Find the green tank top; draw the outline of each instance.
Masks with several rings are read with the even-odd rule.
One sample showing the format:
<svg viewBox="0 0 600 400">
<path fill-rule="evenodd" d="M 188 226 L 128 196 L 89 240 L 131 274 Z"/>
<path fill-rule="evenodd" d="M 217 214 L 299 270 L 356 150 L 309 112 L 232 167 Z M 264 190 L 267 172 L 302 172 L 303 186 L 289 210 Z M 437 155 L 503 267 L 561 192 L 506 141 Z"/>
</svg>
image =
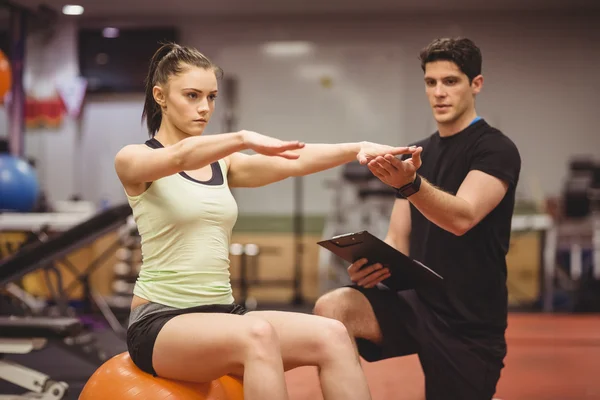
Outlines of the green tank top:
<svg viewBox="0 0 600 400">
<path fill-rule="evenodd" d="M 177 308 L 185 308 L 208 304 L 229 304 L 234 302 L 230 280 L 229 246 L 232 231 L 238 215 L 237 204 L 228 186 L 227 179 L 227 165 L 223 159 L 211 164 L 213 175 L 210 181 L 203 182 L 197 181 L 182 172 L 153 181 L 145 192 L 137 196 L 127 196 L 140 235 L 143 263 L 134 288 L 134 294 L 149 301 Z M 154 138 L 146 143 L 152 147 L 163 147 Z"/>
</svg>

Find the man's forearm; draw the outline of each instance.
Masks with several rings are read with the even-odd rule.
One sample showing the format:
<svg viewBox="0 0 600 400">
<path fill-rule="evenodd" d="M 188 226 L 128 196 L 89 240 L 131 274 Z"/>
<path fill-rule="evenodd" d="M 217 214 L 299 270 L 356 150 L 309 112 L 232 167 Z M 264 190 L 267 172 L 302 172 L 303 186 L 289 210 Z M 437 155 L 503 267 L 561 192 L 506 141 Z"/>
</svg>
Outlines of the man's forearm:
<svg viewBox="0 0 600 400">
<path fill-rule="evenodd" d="M 461 235 L 467 232 L 473 226 L 474 216 L 474 211 L 471 205 L 465 200 L 451 194 L 445 192 L 431 184 L 422 178 L 421 186 L 419 191 L 408 198 L 408 199 L 426 218 L 440 227 L 456 235 Z"/>
</svg>

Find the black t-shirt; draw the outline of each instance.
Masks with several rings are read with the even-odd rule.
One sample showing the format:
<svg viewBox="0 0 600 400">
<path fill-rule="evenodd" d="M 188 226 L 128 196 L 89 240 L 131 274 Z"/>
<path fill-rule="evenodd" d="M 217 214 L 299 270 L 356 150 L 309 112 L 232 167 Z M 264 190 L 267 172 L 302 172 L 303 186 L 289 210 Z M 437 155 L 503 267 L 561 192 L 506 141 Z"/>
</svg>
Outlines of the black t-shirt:
<svg viewBox="0 0 600 400">
<path fill-rule="evenodd" d="M 503 180 L 509 185 L 507 193 L 501 202 L 477 225 L 461 236 L 457 236 L 432 223 L 411 205 L 412 225 L 410 239 L 410 255 L 444 276 L 444 288 L 423 288 L 418 290 L 419 297 L 455 330 L 468 337 L 486 339 L 503 338 L 507 323 L 506 254 L 508 250 L 515 199 L 515 190 L 520 175 L 521 161 L 517 147 L 509 138 L 483 120 L 478 120 L 462 131 L 450 137 L 441 137 L 437 132 L 414 145 L 423 147 L 421 168 L 417 172 L 432 184 L 446 192 L 455 195 L 470 170 L 479 170 Z"/>
</svg>

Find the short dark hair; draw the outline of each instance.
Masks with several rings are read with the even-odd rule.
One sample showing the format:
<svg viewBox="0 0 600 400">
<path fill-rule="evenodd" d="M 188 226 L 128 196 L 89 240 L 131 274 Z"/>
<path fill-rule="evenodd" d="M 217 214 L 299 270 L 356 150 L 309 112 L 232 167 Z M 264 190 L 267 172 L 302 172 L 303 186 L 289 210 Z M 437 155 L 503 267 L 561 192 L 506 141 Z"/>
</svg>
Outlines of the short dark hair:
<svg viewBox="0 0 600 400">
<path fill-rule="evenodd" d="M 160 127 L 162 120 L 162 112 L 153 95 L 153 87 L 158 84 L 165 84 L 168 80 L 170 76 L 179 74 L 183 69 L 185 65 L 195 66 L 209 70 L 212 69 L 219 80 L 222 76 L 224 72 L 204 55 L 194 48 L 184 46 L 174 43 L 165 43 L 155 53 L 151 59 L 148 74 L 145 83 L 145 102 L 142 115 L 142 120 L 146 119 L 149 134 L 152 138 Z"/>
<path fill-rule="evenodd" d="M 419 58 L 421 62 L 421 66 L 424 72 L 427 63 L 441 60 L 454 62 L 463 73 L 468 76 L 470 83 L 477 76 L 481 74 L 482 66 L 482 55 L 480 50 L 473 41 L 467 38 L 457 37 L 459 38 L 439 38 L 434 40 L 427 46 L 421 50 Z"/>
</svg>

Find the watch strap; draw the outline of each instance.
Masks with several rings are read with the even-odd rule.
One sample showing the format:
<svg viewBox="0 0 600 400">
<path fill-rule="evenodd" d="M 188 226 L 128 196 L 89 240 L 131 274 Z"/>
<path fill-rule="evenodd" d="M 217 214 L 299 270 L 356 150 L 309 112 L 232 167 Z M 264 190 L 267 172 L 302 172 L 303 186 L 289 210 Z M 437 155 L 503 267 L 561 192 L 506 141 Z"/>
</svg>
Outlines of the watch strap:
<svg viewBox="0 0 600 400">
<path fill-rule="evenodd" d="M 419 191 L 421 184 L 422 181 L 420 176 L 417 174 L 414 181 L 397 189 L 397 197 L 402 198 L 407 198 L 416 193 Z"/>
</svg>

